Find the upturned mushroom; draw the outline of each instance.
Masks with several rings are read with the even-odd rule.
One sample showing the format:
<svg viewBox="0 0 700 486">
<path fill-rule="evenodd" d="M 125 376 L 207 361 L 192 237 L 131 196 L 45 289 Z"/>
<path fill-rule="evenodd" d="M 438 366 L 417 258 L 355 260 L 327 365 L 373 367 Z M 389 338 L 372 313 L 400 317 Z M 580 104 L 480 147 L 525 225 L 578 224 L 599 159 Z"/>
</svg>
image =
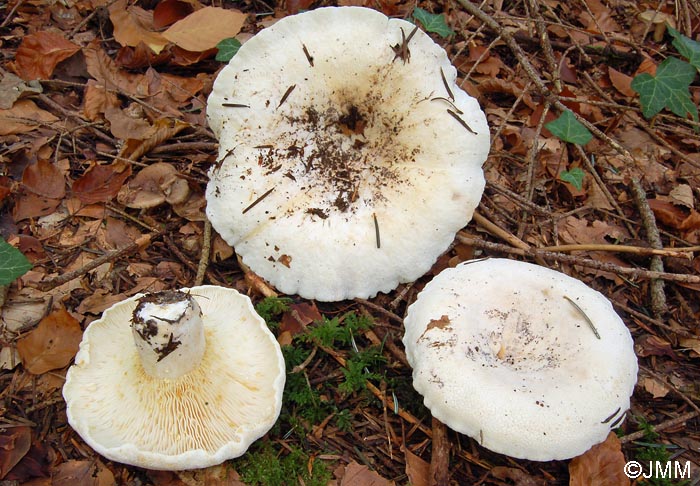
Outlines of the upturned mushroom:
<svg viewBox="0 0 700 486">
<path fill-rule="evenodd" d="M 485 116 L 477 102 L 456 84 L 457 73 L 443 49 L 415 25 L 363 7 L 327 7 L 283 18 L 245 43 L 215 81 L 207 106 L 208 121 L 220 144 L 218 162 L 210 169 L 207 191 L 207 214 L 214 228 L 234 248 L 248 267 L 285 293 L 326 301 L 372 296 L 422 276 L 454 239 L 455 233 L 469 222 L 485 187 L 482 166 L 489 149 L 489 133 Z"/>
<path fill-rule="evenodd" d="M 261 317 L 256 314 L 249 299 L 234 290 L 213 286 L 200 286 L 191 288 L 132 297 L 107 309 L 101 318 L 91 323 L 86 330 L 73 366 L 68 371 L 63 391 L 69 424 L 95 451 L 112 460 L 149 469 L 176 470 L 202 468 L 242 455 L 251 444 L 271 428 L 280 413 L 285 376 L 285 367 L 279 345 Z"/>
<path fill-rule="evenodd" d="M 542 461 L 570 458 L 581 454 L 606 438 L 610 431 L 623 422 L 636 381 L 638 366 L 629 331 L 606 298 L 580 281 L 559 272 L 532 264 L 502 259 L 488 259 L 483 261 L 467 262 L 442 272 L 429 283 L 410 307 L 405 322 L 404 343 L 408 360 L 413 368 L 413 384 L 434 416 L 454 430 L 472 437 L 487 449 L 514 457 Z"/>
</svg>

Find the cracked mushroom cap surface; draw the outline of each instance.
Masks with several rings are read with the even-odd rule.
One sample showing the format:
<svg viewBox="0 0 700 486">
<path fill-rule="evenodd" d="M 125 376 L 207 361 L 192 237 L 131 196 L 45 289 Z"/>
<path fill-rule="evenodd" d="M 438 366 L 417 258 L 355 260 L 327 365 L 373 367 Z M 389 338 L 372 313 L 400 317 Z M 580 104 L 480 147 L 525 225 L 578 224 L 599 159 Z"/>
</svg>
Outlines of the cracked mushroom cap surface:
<svg viewBox="0 0 700 486">
<path fill-rule="evenodd" d="M 610 431 L 623 422 L 636 381 L 638 366 L 629 331 L 606 298 L 580 281 L 545 267 L 504 259 L 489 259 L 464 263 L 442 272 L 429 283 L 410 307 L 405 322 L 404 343 L 408 360 L 413 368 L 414 386 L 434 416 L 453 429 L 471 437 L 488 449 L 517 458 L 544 461 L 573 458 L 606 439 Z"/>
<path fill-rule="evenodd" d="M 245 43 L 216 79 L 207 109 L 209 124 L 220 142 L 219 159 L 210 171 L 207 192 L 207 214 L 215 229 L 239 254 L 245 264 L 284 293 L 326 301 L 372 296 L 422 276 L 453 240 L 455 233 L 469 222 L 485 188 L 482 167 L 488 153 L 490 140 L 486 119 L 477 102 L 456 85 L 457 71 L 450 63 L 444 50 L 413 24 L 361 7 L 328 7 L 283 18 Z"/>
<path fill-rule="evenodd" d="M 131 318 L 140 295 L 129 298 L 107 309 L 101 318 L 91 323 L 86 330 L 73 366 L 69 369 L 63 390 L 69 423 L 94 451 L 114 461 L 156 470 L 178 470 L 208 467 L 242 455 L 250 444 L 265 434 L 275 422 L 280 412 L 285 378 L 285 366 L 278 343 L 260 316 L 256 314 L 249 299 L 235 290 L 213 286 L 185 288 L 201 307 L 206 345 L 202 360 L 192 371 L 173 379 L 157 378 L 146 373 L 139 358 L 132 333 Z"/>
</svg>

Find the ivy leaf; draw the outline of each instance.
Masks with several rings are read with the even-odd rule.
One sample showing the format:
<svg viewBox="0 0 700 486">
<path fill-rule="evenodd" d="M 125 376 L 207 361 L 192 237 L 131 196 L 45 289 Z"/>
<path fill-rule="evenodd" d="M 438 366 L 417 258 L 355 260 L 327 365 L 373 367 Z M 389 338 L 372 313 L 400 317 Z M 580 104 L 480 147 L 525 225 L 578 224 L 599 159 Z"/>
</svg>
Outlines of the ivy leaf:
<svg viewBox="0 0 700 486">
<path fill-rule="evenodd" d="M 583 185 L 583 180 L 585 176 L 585 172 L 579 167 L 575 167 L 569 171 L 562 171 L 559 175 L 559 179 L 565 182 L 571 183 L 577 190 L 581 190 Z"/>
<path fill-rule="evenodd" d="M 694 66 L 696 69 L 700 70 L 700 42 L 695 41 L 683 35 L 678 31 L 671 27 L 667 26 L 670 33 L 674 39 L 672 44 L 681 55 L 689 60 L 690 64 Z"/>
<path fill-rule="evenodd" d="M 443 14 L 432 14 L 419 7 L 415 7 L 413 13 L 414 20 L 419 21 L 427 32 L 432 32 L 437 34 L 444 38 L 456 34 L 447 24 Z"/>
<path fill-rule="evenodd" d="M 16 248 L 8 243 L 0 237 L 0 285 L 8 285 L 16 279 L 26 273 L 32 266 L 25 256 Z"/>
<path fill-rule="evenodd" d="M 688 63 L 673 57 L 669 57 L 658 66 L 655 77 L 645 72 L 632 79 L 631 88 L 640 95 L 640 101 L 643 115 L 647 118 L 651 118 L 665 108 L 671 111 L 678 116 L 684 118 L 690 113 L 694 120 L 698 122 L 698 110 L 691 98 L 689 91 L 689 86 L 696 74 L 696 69 Z"/>
<path fill-rule="evenodd" d="M 578 121 L 570 110 L 566 110 L 556 119 L 544 125 L 553 135 L 566 142 L 584 145 L 592 139 L 592 135 L 586 127 Z"/>
<path fill-rule="evenodd" d="M 227 38 L 219 42 L 216 47 L 217 47 L 218 51 L 215 57 L 216 60 L 222 62 L 229 62 L 235 55 L 241 47 L 241 42 L 234 38 Z"/>
</svg>

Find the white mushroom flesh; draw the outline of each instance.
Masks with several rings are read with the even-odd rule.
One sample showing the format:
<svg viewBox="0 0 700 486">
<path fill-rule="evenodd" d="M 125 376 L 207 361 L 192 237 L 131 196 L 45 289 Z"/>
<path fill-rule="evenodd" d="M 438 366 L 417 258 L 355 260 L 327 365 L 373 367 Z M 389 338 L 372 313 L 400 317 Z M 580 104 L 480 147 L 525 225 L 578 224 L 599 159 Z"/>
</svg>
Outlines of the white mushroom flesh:
<svg viewBox="0 0 700 486">
<path fill-rule="evenodd" d="M 211 171 L 207 192 L 207 214 L 217 232 L 242 256 L 244 263 L 283 292 L 326 301 L 369 296 L 392 289 L 400 282 L 413 281 L 427 271 L 454 238 L 454 233 L 468 223 L 484 189 L 482 166 L 489 148 L 489 129 L 478 103 L 456 85 L 457 73 L 441 47 L 410 22 L 388 18 L 375 10 L 353 7 L 330 7 L 284 18 L 248 41 L 218 76 L 208 103 L 208 121 L 220 141 L 219 160 Z"/>
<path fill-rule="evenodd" d="M 414 386 L 423 396 L 434 416 L 455 430 L 470 436 L 489 449 L 515 457 L 536 460 L 566 459 L 580 454 L 606 438 L 611 429 L 620 425 L 629 406 L 637 375 L 637 362 L 630 333 L 605 297 L 581 282 L 556 271 L 530 264 L 500 259 L 467 263 L 444 271 L 430 282 L 409 309 L 405 322 L 404 342 L 408 359 L 413 369 Z"/>
<path fill-rule="evenodd" d="M 201 310 L 195 299 L 190 294 L 169 291 L 155 294 L 150 294 L 140 299 L 132 317 L 132 334 L 144 369 L 147 374 L 160 378 L 177 378 L 193 370 L 199 365 L 205 350 L 205 336 Z"/>
</svg>

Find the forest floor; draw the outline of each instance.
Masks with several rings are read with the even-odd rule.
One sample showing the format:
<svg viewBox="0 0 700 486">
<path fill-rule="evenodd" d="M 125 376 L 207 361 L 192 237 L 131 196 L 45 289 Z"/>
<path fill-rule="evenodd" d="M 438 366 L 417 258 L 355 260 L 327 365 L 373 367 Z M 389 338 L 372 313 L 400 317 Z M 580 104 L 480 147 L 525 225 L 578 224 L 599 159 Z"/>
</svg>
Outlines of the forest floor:
<svg viewBox="0 0 700 486">
<path fill-rule="evenodd" d="M 194 0 L 64 0 L 11 0 L 0 3 L 0 235 L 29 259 L 34 267 L 4 289 L 0 342 L 0 485 L 177 485 L 430 485 L 432 474 L 458 485 L 630 485 L 622 470 L 626 462 L 688 465 L 684 476 L 640 478 L 634 484 L 697 484 L 700 480 L 700 140 L 698 135 L 700 6 L 692 0 L 501 0 L 467 1 L 340 0 L 340 5 L 364 5 L 398 18 L 418 19 L 458 69 L 458 84 L 480 102 L 491 128 L 491 151 L 484 167 L 487 188 L 474 217 L 425 277 L 372 299 L 325 303 L 278 295 L 270 286 L 239 264 L 233 251 L 204 221 L 207 170 L 216 162 L 218 144 L 205 118 L 206 97 L 223 62 L 215 60 L 212 39 L 233 28 L 242 42 L 278 18 L 329 3 L 307 0 L 214 2 L 214 6 L 240 12 L 224 23 L 204 17 L 178 31 L 167 27 L 195 12 L 217 12 Z M 426 283 L 440 271 L 468 259 L 506 257 L 552 267 L 584 282 L 608 297 L 632 334 L 640 369 L 627 420 L 601 445 L 572 460 L 537 462 L 511 458 L 482 448 L 477 441 L 435 423 L 415 390 L 401 340 L 406 310 Z M 84 329 L 112 304 L 141 292 L 188 287 L 201 283 L 227 286 L 249 295 L 283 346 L 289 370 L 282 414 L 274 428 L 242 457 L 201 471 L 159 472 L 118 464 L 96 454 L 68 424 L 61 389 Z M 162 186 L 186 180 L 184 196 L 168 202 Z M 575 114 L 560 130 L 550 123 L 565 113 Z M 163 172 L 138 174 L 157 163 Z M 149 199 L 136 208 L 135 192 Z M 658 26 L 644 17 L 664 18 Z"/>
</svg>

